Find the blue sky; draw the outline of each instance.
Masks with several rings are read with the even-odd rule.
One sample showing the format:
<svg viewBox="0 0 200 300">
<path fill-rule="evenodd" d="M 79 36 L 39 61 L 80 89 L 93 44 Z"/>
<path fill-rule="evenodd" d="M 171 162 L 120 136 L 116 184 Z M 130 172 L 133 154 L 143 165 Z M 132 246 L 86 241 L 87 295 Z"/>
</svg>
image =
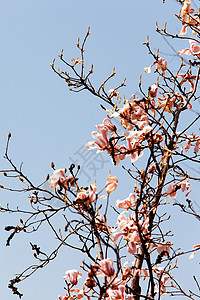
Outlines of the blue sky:
<svg viewBox="0 0 200 300">
<path fill-rule="evenodd" d="M 89 1 L 45 0 L 41 1 L 9 0 L 1 3 L 1 12 L 0 27 L 1 45 L 0 49 L 1 65 L 0 79 L 1 85 L 0 93 L 1 97 L 0 122 L 0 153 L 3 157 L 8 132 L 13 133 L 10 148 L 10 155 L 17 164 L 23 161 L 24 165 L 24 172 L 37 183 L 41 182 L 51 170 L 50 165 L 53 160 L 57 168 L 67 167 L 72 159 L 78 159 L 79 164 L 85 164 L 78 153 L 86 141 L 91 140 L 91 132 L 96 124 L 101 123 L 105 115 L 99 106 L 99 100 L 85 92 L 80 94 L 70 93 L 65 83 L 54 74 L 50 66 L 51 61 L 56 57 L 56 65 L 60 66 L 58 56 L 63 48 L 65 58 L 69 61 L 72 57 L 77 58 L 79 54 L 75 46 L 78 37 L 83 38 L 89 26 L 91 30 L 86 49 L 86 63 L 88 70 L 93 62 L 94 66 L 93 83 L 97 86 L 116 68 L 117 75 L 112 84 L 120 84 L 127 76 L 127 88 L 122 91 L 128 99 L 134 93 L 138 93 L 139 74 L 143 74 L 143 83 L 146 88 L 156 80 L 152 75 L 145 75 L 143 69 L 151 64 L 152 60 L 143 44 L 148 34 L 153 49 L 160 48 L 161 53 L 173 53 L 165 41 L 155 33 L 155 24 L 156 20 L 162 26 L 167 20 L 169 31 L 180 32 L 180 23 L 173 15 L 179 11 L 180 7 L 175 0 L 167 0 L 164 5 L 161 0 L 121 1 Z M 46 246 L 53 247 L 55 240 L 51 240 L 50 232 L 45 228 L 39 234 L 21 236 L 14 240 L 11 247 L 4 247 L 7 235 L 4 231 L 4 227 L 18 221 L 18 216 L 10 215 L 1 215 L 0 228 L 0 251 L 1 255 L 0 268 L 0 296 L 4 299 L 11 300 L 15 298 L 7 288 L 7 284 L 14 274 L 22 270 L 34 261 L 29 245 L 30 240 Z M 63 282 L 62 277 L 67 269 L 76 267 L 76 258 L 74 252 L 69 249 L 63 249 L 58 258 L 45 269 L 35 274 L 31 279 L 27 280 L 19 287 L 24 293 L 24 300 L 46 299 L 50 300 L 57 299 L 58 294 L 63 294 Z M 82 180 L 84 184 L 88 184 L 88 175 L 92 178 L 97 177 L 97 183 L 104 185 L 102 178 L 107 176 L 109 168 L 121 179 L 121 187 L 116 197 L 122 198 L 127 196 L 127 191 L 130 186 L 130 179 L 120 175 L 121 169 L 115 170 L 106 155 L 104 158 L 105 162 L 95 171 L 86 165 Z M 178 233 L 178 242 L 184 244 L 185 237 L 190 232 L 191 243 L 195 235 L 182 222 L 182 216 L 177 209 L 178 219 L 175 229 Z M 27 200 L 24 195 L 9 194 L 2 191 L 0 200 L 2 204 L 9 202 L 13 208 Z M 177 65 L 179 59 L 175 56 L 168 56 L 168 61 L 172 67 Z M 0 163 L 2 168 L 7 166 L 2 157 Z M 174 47 L 179 50 L 177 41 Z M 187 46 L 186 42 L 181 48 Z M 192 261 L 189 266 L 194 266 Z M 114 87 L 110 84 L 109 88 Z"/>
</svg>

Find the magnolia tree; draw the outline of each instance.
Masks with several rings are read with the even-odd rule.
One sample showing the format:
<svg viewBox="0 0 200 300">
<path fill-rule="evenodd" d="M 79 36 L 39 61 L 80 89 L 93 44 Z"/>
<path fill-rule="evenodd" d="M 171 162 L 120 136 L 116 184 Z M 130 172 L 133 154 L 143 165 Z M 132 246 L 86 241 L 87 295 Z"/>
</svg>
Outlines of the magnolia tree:
<svg viewBox="0 0 200 300">
<path fill-rule="evenodd" d="M 43 252 L 38 245 L 31 244 L 34 256 L 38 263 L 30 266 L 10 281 L 9 286 L 14 294 L 23 297 L 16 284 L 27 278 L 54 259 L 62 246 L 68 246 L 82 253 L 82 266 L 74 265 L 74 269 L 66 271 L 64 296 L 58 296 L 59 300 L 90 299 L 96 298 L 109 300 L 118 299 L 136 300 L 141 299 L 159 299 L 166 294 L 194 299 L 200 298 L 200 284 L 195 276 L 196 290 L 186 291 L 173 274 L 178 265 L 180 256 L 193 258 L 200 245 L 195 241 L 192 249 L 176 250 L 173 236 L 163 230 L 163 224 L 169 220 L 166 216 L 168 202 L 176 203 L 183 212 L 196 218 L 200 218 L 188 196 L 192 188 L 192 182 L 199 179 L 189 174 L 184 162 L 189 162 L 194 169 L 200 162 L 199 156 L 200 137 L 192 131 L 200 118 L 199 114 L 190 122 L 189 116 L 198 104 L 197 90 L 200 73 L 200 14 L 191 7 L 190 1 L 180 1 L 182 8 L 176 17 L 180 20 L 180 32 L 169 33 L 165 24 L 163 29 L 157 25 L 156 30 L 159 34 L 170 38 L 188 41 L 188 49 L 176 49 L 179 56 L 190 55 L 189 64 L 184 64 L 182 58 L 177 70 L 172 72 L 165 58 L 160 57 L 159 50 L 154 53 L 147 38 L 145 45 L 152 58 L 151 67 L 144 67 L 144 71 L 152 77 L 152 85 L 145 91 L 140 77 L 139 86 L 142 97 L 138 98 L 134 94 L 128 100 L 120 96 L 120 88 L 125 86 L 125 82 L 109 90 L 105 86 L 115 75 L 114 71 L 97 89 L 91 82 L 93 67 L 86 73 L 84 56 L 85 44 L 90 33 L 89 29 L 82 43 L 78 40 L 77 46 L 80 51 L 80 58 L 66 61 L 62 51 L 59 57 L 65 68 L 63 72 L 55 67 L 55 59 L 51 65 L 54 72 L 68 84 L 70 90 L 77 92 L 87 90 L 101 101 L 101 107 L 105 112 L 105 118 L 92 133 L 92 140 L 84 143 L 88 151 L 106 152 L 115 166 L 122 165 L 124 160 L 130 161 L 130 169 L 124 168 L 124 172 L 133 180 L 125 200 L 119 200 L 112 194 L 120 184 L 115 174 L 110 173 L 103 186 L 97 186 L 95 179 L 89 186 L 81 187 L 78 180 L 80 167 L 73 164 L 67 168 L 56 169 L 52 162 L 52 174 L 48 175 L 44 182 L 36 186 L 23 172 L 21 166 L 17 167 L 9 157 L 8 151 L 11 134 L 9 133 L 5 154 L 5 158 L 11 167 L 2 171 L 4 176 L 18 178 L 23 186 L 15 192 L 26 192 L 30 200 L 30 209 L 26 212 L 22 208 L 12 209 L 8 206 L 0 208 L 2 212 L 24 213 L 18 225 L 5 227 L 9 234 L 6 244 L 9 246 L 13 237 L 22 232 L 28 233 L 38 230 L 44 222 L 48 224 L 59 242 L 57 247 L 50 255 Z M 65 218 L 65 228 L 56 229 L 51 221 L 54 216 L 61 213 Z M 182 194 L 183 204 L 176 201 L 177 194 Z M 70 237 L 77 237 L 79 242 L 73 244 Z M 114 120 L 119 119 L 121 128 L 116 127 Z M 109 210 L 110 197 L 115 204 Z M 184 114 L 185 126 L 179 121 Z M 45 182 L 49 183 L 50 189 L 43 188 Z M 15 190 L 4 186 L 0 187 L 5 190 Z M 135 163 L 141 159 L 141 164 Z"/>
</svg>

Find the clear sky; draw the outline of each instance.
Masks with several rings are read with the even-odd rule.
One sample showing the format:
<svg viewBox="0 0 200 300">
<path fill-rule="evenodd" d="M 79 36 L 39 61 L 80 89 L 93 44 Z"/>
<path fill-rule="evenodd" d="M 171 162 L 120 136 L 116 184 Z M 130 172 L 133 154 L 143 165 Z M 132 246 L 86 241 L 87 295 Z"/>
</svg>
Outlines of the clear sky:
<svg viewBox="0 0 200 300">
<path fill-rule="evenodd" d="M 116 67 L 117 75 L 112 84 L 120 84 L 127 76 L 127 88 L 122 91 L 128 99 L 134 93 L 138 93 L 139 74 L 143 74 L 144 88 L 155 82 L 155 76 L 144 74 L 143 68 L 152 64 L 152 59 L 143 45 L 149 33 L 153 50 L 159 48 L 168 61 L 172 69 L 178 64 L 179 59 L 165 41 L 155 33 L 155 24 L 156 20 L 162 26 L 167 20 L 169 31 L 179 32 L 181 27 L 174 14 L 179 12 L 180 7 L 175 0 L 167 0 L 164 5 L 161 0 L 120 1 L 108 0 L 95 1 L 41 0 L 9 0 L 1 2 L 0 34 L 1 38 L 0 55 L 1 60 L 0 67 L 1 98 L 0 119 L 0 155 L 3 156 L 8 132 L 12 132 L 12 138 L 10 146 L 10 155 L 17 164 L 24 162 L 24 172 L 37 183 L 41 182 L 51 170 L 50 165 L 53 160 L 57 168 L 68 167 L 72 160 L 77 160 L 79 164 L 85 165 L 82 179 L 84 184 L 94 183 L 94 176 L 101 187 L 105 182 L 102 178 L 107 177 L 109 168 L 119 178 L 120 186 L 118 193 L 115 197 L 122 199 L 129 193 L 131 180 L 120 174 L 121 168 L 115 169 L 107 156 L 103 156 L 104 164 L 92 166 L 88 161 L 95 159 L 91 157 L 85 162 L 80 155 L 84 142 L 91 140 L 91 132 L 96 124 L 101 123 L 105 115 L 99 106 L 99 100 L 85 92 L 80 94 L 70 93 L 65 83 L 54 74 L 50 67 L 52 60 L 56 57 L 56 64 L 60 66 L 58 56 L 63 48 L 65 58 L 69 61 L 72 57 L 77 58 L 79 54 L 75 46 L 78 37 L 82 38 L 90 25 L 92 33 L 88 40 L 86 51 L 86 65 L 89 69 L 92 63 L 94 64 L 93 83 L 98 86 Z M 13 274 L 21 271 L 34 261 L 30 247 L 28 242 L 34 242 L 51 249 L 55 242 L 45 227 L 39 234 L 19 236 L 13 240 L 10 247 L 5 247 L 7 234 L 4 230 L 5 225 L 12 225 L 18 222 L 18 216 L 0 214 L 0 298 L 8 300 L 17 299 L 7 288 L 8 280 L 13 278 Z M 64 284 L 62 277 L 67 269 L 78 267 L 76 254 L 72 251 L 64 248 L 57 259 L 43 270 L 39 271 L 32 277 L 19 286 L 24 295 L 23 300 L 32 300 L 39 299 L 50 300 L 57 299 L 58 294 L 64 294 L 63 288 Z M 191 246 L 196 243 L 194 232 L 188 231 L 186 224 L 182 224 L 183 215 L 177 211 L 177 223 L 173 225 L 177 233 L 177 244 L 187 247 L 186 242 Z M 24 195 L 17 195 L 1 191 L 0 201 L 2 205 L 8 202 L 13 208 L 27 201 Z M 2 157 L 0 161 L 1 169 L 7 166 Z M 190 267 L 195 272 L 195 262 L 190 262 Z M 177 42 L 173 44 L 176 50 L 180 50 Z M 11 187 L 14 183 L 7 181 Z M 194 220 L 194 228 L 198 223 Z M 184 44 L 181 49 L 188 45 Z M 5 180 L 1 178 L 4 185 Z"/>
</svg>

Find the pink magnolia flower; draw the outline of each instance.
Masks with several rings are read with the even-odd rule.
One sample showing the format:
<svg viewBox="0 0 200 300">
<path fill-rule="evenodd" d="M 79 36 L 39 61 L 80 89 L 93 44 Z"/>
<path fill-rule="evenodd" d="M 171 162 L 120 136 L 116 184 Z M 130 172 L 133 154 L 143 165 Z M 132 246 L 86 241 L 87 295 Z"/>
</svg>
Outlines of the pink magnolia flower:
<svg viewBox="0 0 200 300">
<path fill-rule="evenodd" d="M 184 32 L 181 34 L 185 34 L 187 30 L 187 28 L 190 24 L 195 29 L 191 31 L 195 36 L 199 30 L 199 26 L 200 20 L 199 15 L 195 15 L 191 17 L 191 13 L 192 14 L 196 11 L 193 9 L 191 9 L 190 4 L 191 6 L 190 1 L 186 1 L 184 4 L 181 13 L 182 11 L 182 24 L 184 25 L 181 31 L 182 32 Z"/>
<path fill-rule="evenodd" d="M 112 234 L 113 242 L 116 243 L 116 241 L 117 241 L 119 237 L 123 236 L 125 239 L 127 235 L 127 232 L 125 231 L 121 231 L 123 232 L 116 232 Z"/>
<path fill-rule="evenodd" d="M 125 131 L 124 135 L 126 138 L 129 152 L 131 153 L 129 154 L 131 158 L 131 162 L 133 163 L 139 159 L 143 155 L 143 151 L 141 150 L 141 146 L 139 142 L 137 142 L 137 140 L 133 138 L 132 137 L 130 133 L 126 133 Z"/>
<path fill-rule="evenodd" d="M 109 131 L 105 128 L 106 129 L 102 129 L 100 135 L 98 132 L 94 131 L 93 130 L 92 134 L 91 134 L 93 138 L 99 140 L 97 141 L 93 141 L 87 142 L 85 143 L 85 147 L 89 150 L 96 148 L 98 149 L 96 153 L 101 152 L 110 148 L 109 141 L 108 136 L 107 138 L 108 132 Z"/>
<path fill-rule="evenodd" d="M 84 201 L 88 199 L 89 195 L 88 194 L 86 189 L 85 191 L 84 187 L 82 190 L 77 193 L 77 195 L 76 199 L 83 200 L 84 200 Z"/>
<path fill-rule="evenodd" d="M 179 34 L 180 35 L 185 35 L 187 32 L 187 28 L 189 25 L 193 25 L 191 26 L 195 29 L 193 30 L 192 31 L 192 32 L 195 36 L 199 30 L 200 26 L 199 27 L 200 20 L 199 16 L 195 16 L 197 17 L 193 16 L 192 18 L 188 16 L 187 25 L 186 23 L 185 25 L 183 21 L 183 24 L 184 24 Z"/>
<path fill-rule="evenodd" d="M 153 67 L 156 63 L 156 69 L 161 69 L 162 73 L 163 72 L 167 70 L 167 61 L 164 59 L 160 57 L 159 56 L 158 60 L 157 60 L 149 67 L 145 67 L 144 70 L 146 73 L 150 73 L 151 71 L 152 65 Z"/>
<path fill-rule="evenodd" d="M 99 262 L 100 267 L 100 271 L 97 271 L 96 275 L 99 276 L 105 276 L 112 277 L 115 273 L 114 266 L 113 268 L 113 263 L 112 259 L 108 258 L 106 259 L 104 259 Z"/>
<path fill-rule="evenodd" d="M 82 275 L 78 270 L 74 269 L 70 270 L 69 270 L 64 273 L 67 275 L 62 278 L 64 279 L 68 279 L 69 277 L 69 279 L 71 283 L 71 284 L 76 285 L 77 285 L 78 281 L 78 278 L 82 277 Z"/>
<path fill-rule="evenodd" d="M 135 254 L 137 250 L 137 246 L 134 242 L 130 242 L 132 243 L 129 243 L 127 247 L 127 251 L 131 254 Z"/>
<path fill-rule="evenodd" d="M 195 87 L 193 80 L 196 80 L 196 75 L 192 75 L 188 72 L 185 74 L 179 74 L 174 77 L 178 78 L 176 77 L 181 77 L 182 79 L 180 83 L 180 85 L 185 84 L 183 83 L 188 82 L 190 85 L 190 91 L 191 93 L 194 89 L 194 85 Z"/>
<path fill-rule="evenodd" d="M 125 281 L 117 277 L 116 277 L 112 283 L 112 288 L 116 288 L 115 289 L 119 287 L 120 285 L 124 285 L 127 283 Z M 111 279 L 112 281 L 112 278 Z"/>
<path fill-rule="evenodd" d="M 139 225 L 142 234 L 146 239 L 151 237 L 150 236 L 148 229 L 149 225 L 149 219 L 147 216 L 143 221 L 139 219 L 138 225 L 136 224 L 133 218 L 129 215 L 129 217 L 126 217 L 124 213 L 121 213 L 118 217 L 117 223 L 119 227 L 114 231 L 120 230 L 120 232 L 115 232 L 112 236 L 115 243 L 119 237 L 123 237 L 128 243 L 127 250 L 130 254 L 135 254 L 137 250 L 138 246 L 140 246 L 141 242 L 138 230 Z"/>
<path fill-rule="evenodd" d="M 115 205 L 119 208 L 127 209 L 131 207 L 133 207 L 131 208 L 135 207 L 136 203 L 135 199 L 135 195 L 132 193 L 130 193 L 128 198 L 127 198 L 123 200 L 117 200 Z"/>
<path fill-rule="evenodd" d="M 124 227 L 128 226 L 129 220 L 129 219 L 125 214 L 125 212 L 121 212 L 123 213 L 120 213 L 118 217 L 117 222 L 118 225 L 120 230 L 123 230 L 124 228 Z"/>
<path fill-rule="evenodd" d="M 137 227 L 134 221 L 135 220 L 133 220 L 129 218 L 123 212 L 118 216 L 117 225 L 118 223 L 118 228 L 111 231 L 115 231 L 112 235 L 114 242 L 116 242 L 119 237 L 122 236 L 123 236 L 125 240 L 131 232 L 137 231 Z M 116 232 L 119 228 L 120 232 Z"/>
<path fill-rule="evenodd" d="M 124 106 L 116 112 L 112 113 L 110 117 L 119 117 L 121 122 L 121 124 L 124 128 L 128 130 L 132 130 L 133 129 L 135 125 L 141 129 L 146 125 L 148 125 L 148 116 L 146 112 L 145 111 L 145 103 L 139 103 L 139 105 L 138 106 L 137 100 L 133 94 L 132 99 L 132 101 L 128 100 L 126 100 Z"/>
<path fill-rule="evenodd" d="M 147 134 L 151 132 L 152 131 L 152 127 L 148 125 L 144 124 L 146 125 L 142 124 L 145 126 L 142 126 L 142 130 L 137 131 L 125 132 L 124 133 L 125 139 L 126 137 L 128 148 L 127 146 L 128 153 L 126 154 L 131 156 L 131 162 L 133 163 L 141 157 L 142 157 L 143 153 L 142 148 L 142 144 L 141 144 L 146 138 Z M 156 141 L 157 137 L 154 141 L 155 143 Z M 156 137 L 156 134 L 153 135 Z M 139 125 L 138 127 L 140 128 Z"/>
<path fill-rule="evenodd" d="M 138 231 L 139 230 L 135 231 L 131 234 L 129 241 L 132 243 L 140 243 L 140 239 Z"/>
<path fill-rule="evenodd" d="M 196 55 L 199 59 L 200 57 L 200 46 L 196 45 L 196 41 L 193 40 L 189 40 L 190 46 L 190 48 L 186 48 L 177 52 L 179 53 L 177 54 L 181 55 L 185 54 L 186 55 Z"/>
<path fill-rule="evenodd" d="M 149 270 L 147 269 L 143 269 L 142 267 L 141 271 L 143 271 L 143 279 L 145 280 L 149 275 Z"/>
<path fill-rule="evenodd" d="M 181 181 L 180 183 L 172 185 L 174 184 L 171 183 L 169 184 L 166 194 L 171 196 L 170 197 L 170 198 L 175 199 L 177 194 L 177 190 L 181 188 L 182 192 L 184 192 L 184 191 L 189 189 L 190 188 L 190 184 L 189 182 L 185 182 Z M 185 195 L 188 196 L 188 194 L 189 194 L 191 190 Z"/>
<path fill-rule="evenodd" d="M 163 96 L 163 98 L 160 98 L 159 96 L 158 101 L 159 99 L 158 103 L 158 107 L 157 108 L 159 109 L 163 107 L 164 107 L 164 111 L 168 111 L 166 112 L 171 113 L 174 106 L 175 106 L 175 102 L 177 98 L 180 98 L 179 95 L 174 96 L 176 97 L 169 97 L 171 98 Z"/>
<path fill-rule="evenodd" d="M 167 195 L 170 195 L 170 198 L 175 199 L 177 194 L 176 191 L 176 184 L 174 185 L 171 183 L 170 183 L 167 190 Z"/>
<path fill-rule="evenodd" d="M 104 119 L 103 124 L 97 125 L 95 126 L 96 128 L 99 132 L 95 131 L 92 132 L 92 137 L 98 141 L 90 141 L 85 143 L 85 147 L 89 150 L 91 150 L 95 148 L 97 148 L 97 153 L 104 151 L 106 151 L 112 156 L 113 162 L 115 165 L 119 164 L 120 160 L 126 159 L 125 158 L 125 154 L 123 153 L 124 147 L 122 146 L 116 145 L 116 143 L 114 142 L 111 144 L 110 139 L 110 138 L 115 142 L 115 138 L 117 141 L 119 136 L 116 131 L 116 126 L 111 122 L 109 118 L 105 118 L 107 119 Z M 109 138 L 108 134 L 111 134 Z"/>
<path fill-rule="evenodd" d="M 58 182 L 60 181 L 61 183 L 65 181 L 66 180 L 65 169 L 58 169 L 60 170 L 55 170 L 53 174 L 50 178 L 49 180 L 50 184 L 50 188 L 54 188 L 58 186 Z"/>
<path fill-rule="evenodd" d="M 165 295 L 167 291 L 166 286 L 166 284 L 169 279 L 167 276 L 162 276 L 162 278 L 160 282 L 161 290 L 162 295 Z"/>
<path fill-rule="evenodd" d="M 81 209 L 86 210 L 88 209 L 90 203 L 93 203 L 97 198 L 97 188 L 95 183 L 94 185 L 90 185 L 88 189 L 87 190 L 83 188 L 77 193 L 76 200 L 75 199 L 74 204 L 77 204 Z"/>
<path fill-rule="evenodd" d="M 188 2 L 185 2 L 183 6 L 181 11 L 182 17 L 182 22 L 183 26 L 181 30 L 180 35 L 185 35 L 187 31 L 187 27 L 190 25 L 194 25 L 198 20 L 197 18 L 195 21 L 193 17 L 192 19 L 189 15 L 194 13 L 195 11 L 195 10 L 190 8 L 191 4 L 188 0 Z"/>
<path fill-rule="evenodd" d="M 186 152 L 190 149 L 193 137 L 193 133 L 192 135 L 188 136 L 187 137 L 186 145 L 185 146 L 185 150 Z"/>
<path fill-rule="evenodd" d="M 115 132 L 116 130 L 116 126 L 110 121 L 111 120 L 107 118 L 103 120 L 103 124 L 97 125 L 95 126 L 96 128 L 100 133 L 96 132 L 98 131 L 93 131 L 91 135 L 92 135 L 93 138 L 99 140 L 85 143 L 85 147 L 89 150 L 93 149 L 94 148 L 98 148 L 97 152 L 101 152 L 102 151 L 107 150 L 110 148 L 108 136 L 108 132 Z"/>
<path fill-rule="evenodd" d="M 106 297 L 106 299 L 111 300 L 125 300 L 125 284 L 120 284 L 122 285 L 119 285 L 117 289 L 112 287 L 113 288 L 110 288 L 106 291 L 108 295 L 108 297 Z M 129 298 L 130 300 L 133 298 Z"/>
<path fill-rule="evenodd" d="M 158 86 L 155 84 L 154 84 L 150 87 L 149 92 L 150 97 L 154 97 L 153 98 L 157 96 L 157 94 Z"/>
<path fill-rule="evenodd" d="M 196 142 L 195 143 L 194 151 L 197 155 L 199 151 L 200 142 L 200 138 L 199 136 L 195 136 L 192 132 L 192 134 L 188 136 L 185 134 L 184 134 L 186 138 L 186 143 L 185 148 L 184 148 L 186 152 L 189 150 L 192 144 L 192 142 Z"/>
<path fill-rule="evenodd" d="M 192 14 L 196 11 L 193 9 L 191 9 L 191 5 L 190 1 L 185 1 L 181 11 L 183 21 L 187 22 L 188 18 L 188 14 Z"/>
<path fill-rule="evenodd" d="M 53 174 L 50 178 L 50 180 L 49 178 L 50 188 L 55 188 L 60 185 L 58 184 L 60 183 L 67 189 L 68 189 L 68 185 L 71 181 L 72 186 L 74 182 L 74 178 L 70 173 L 70 175 L 66 177 L 65 172 L 67 171 L 64 169 L 57 169 L 59 170 L 55 170 Z"/>
<path fill-rule="evenodd" d="M 178 34 L 181 35 L 185 35 L 187 32 L 187 27 L 190 25 L 184 25 L 181 29 L 180 33 Z"/>
<path fill-rule="evenodd" d="M 116 300 L 120 299 L 118 300 L 122 299 L 122 296 L 119 291 L 115 289 L 109 288 L 110 289 L 106 289 L 108 290 L 106 291 L 108 295 L 109 296 L 105 298 L 108 300 L 114 300 L 118 299 Z"/>
</svg>

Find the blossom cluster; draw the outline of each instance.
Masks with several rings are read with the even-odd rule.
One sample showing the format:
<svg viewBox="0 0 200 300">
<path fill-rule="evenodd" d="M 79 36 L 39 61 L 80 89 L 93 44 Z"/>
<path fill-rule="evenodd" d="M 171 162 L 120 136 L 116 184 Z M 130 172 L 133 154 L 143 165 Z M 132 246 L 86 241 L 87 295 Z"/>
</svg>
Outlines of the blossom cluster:
<svg viewBox="0 0 200 300">
<path fill-rule="evenodd" d="M 78 279 L 82 277 L 82 273 L 75 269 L 66 271 L 66 276 L 62 277 L 65 279 L 69 279 L 70 285 L 68 285 L 68 291 L 65 296 L 58 296 L 59 300 L 70 300 L 81 299 L 85 296 L 89 300 L 90 300 L 95 293 L 95 288 L 99 281 L 98 277 L 102 277 L 106 280 L 109 287 L 105 290 L 103 297 L 107 300 L 116 300 L 114 299 L 123 300 L 133 300 L 134 296 L 127 291 L 126 288 L 127 281 L 134 276 L 138 276 L 143 278 L 144 280 L 149 277 L 149 271 L 144 268 L 133 270 L 129 265 L 127 267 L 128 261 L 124 263 L 121 269 L 121 276 L 119 277 L 115 270 L 113 260 L 109 258 L 100 260 L 98 263 L 91 265 L 88 271 L 87 277 L 85 281 L 82 289 L 74 288 L 74 286 L 78 284 Z M 155 274 L 155 278 L 157 278 L 160 282 L 160 289 L 162 294 L 166 294 L 166 284 L 168 280 L 169 282 L 169 277 L 165 274 L 164 270 L 160 267 L 155 266 L 152 270 Z M 157 282 L 155 282 L 155 292 L 159 292 L 159 286 Z"/>
<path fill-rule="evenodd" d="M 129 155 L 132 163 L 138 160 L 143 154 L 143 149 L 147 146 L 143 144 L 146 142 L 150 146 L 153 144 L 161 143 L 163 139 L 162 135 L 158 132 L 154 132 L 149 122 L 149 115 L 148 110 L 154 114 L 155 110 L 155 103 L 154 99 L 157 94 L 158 85 L 154 84 L 149 88 L 149 93 L 150 99 L 139 102 L 133 94 L 132 100 L 126 100 L 124 106 L 114 112 L 109 110 L 110 118 L 103 119 L 103 124 L 97 125 L 94 127 L 100 132 L 94 131 L 92 133 L 92 137 L 97 141 L 92 141 L 85 143 L 85 147 L 89 150 L 97 148 L 97 152 L 107 151 L 110 155 L 114 164 L 118 165 L 120 161 L 125 159 Z M 123 128 L 127 130 L 121 136 L 117 131 L 116 126 L 112 123 L 111 119 L 117 117 L 118 117 Z M 119 145 L 119 141 L 126 141 L 126 144 Z"/>
<path fill-rule="evenodd" d="M 125 200 L 117 200 L 115 204 L 118 215 L 115 227 L 108 226 L 106 213 L 101 216 L 97 210 L 94 222 L 98 233 L 107 238 L 108 244 L 103 244 L 106 248 L 110 244 L 115 253 L 124 248 L 125 256 L 137 258 L 141 255 L 141 264 L 138 269 L 137 265 L 127 266 L 129 262 L 123 264 L 116 259 L 109 258 L 109 250 L 106 250 L 105 257 L 100 249 L 100 259 L 98 255 L 91 265 L 83 263 L 82 269 L 88 272 L 82 289 L 74 288 L 82 274 L 77 270 L 68 270 L 64 278 L 69 280 L 66 296 L 59 296 L 59 300 L 71 300 L 80 299 L 86 296 L 88 300 L 93 297 L 98 297 L 97 286 L 103 293 L 102 297 L 107 300 L 131 300 L 135 299 L 130 288 L 132 278 L 149 278 L 149 286 L 152 285 L 155 293 L 167 294 L 167 285 L 169 281 L 174 288 L 171 273 L 171 262 L 176 256 L 176 251 L 173 250 L 171 242 L 166 239 L 167 234 L 163 234 L 160 228 L 161 218 L 157 213 L 157 209 L 165 197 L 175 199 L 179 190 L 186 193 L 186 198 L 191 191 L 188 174 L 180 171 L 176 173 L 176 158 L 171 158 L 172 154 L 187 156 L 190 149 L 194 149 L 194 157 L 198 156 L 200 144 L 200 136 L 193 134 L 186 134 L 190 126 L 181 132 L 177 132 L 179 114 L 181 110 L 192 109 L 191 100 L 195 91 L 199 75 L 192 75 L 192 63 L 185 73 L 181 73 L 184 65 L 182 61 L 179 71 L 174 75 L 169 69 L 167 60 L 149 51 L 153 56 L 153 63 L 148 67 L 144 68 L 144 73 L 150 73 L 153 67 L 158 75 L 157 83 L 153 83 L 148 89 L 148 94 L 143 93 L 143 99 L 137 99 L 134 94 L 130 100 L 124 100 L 122 107 L 118 107 L 122 100 L 117 89 L 110 89 L 108 99 L 112 101 L 116 97 L 111 110 L 106 109 L 107 116 L 101 124 L 95 126 L 96 130 L 91 133 L 93 140 L 85 143 L 85 147 L 89 150 L 96 149 L 97 153 L 106 151 L 112 159 L 113 164 L 117 165 L 128 156 L 133 164 L 143 155 L 145 149 L 149 149 L 151 155 L 146 170 L 139 171 L 136 166 L 135 189 Z M 190 1 L 186 0 L 183 4 L 179 17 L 183 25 L 179 35 L 185 35 L 188 27 L 192 28 L 195 35 L 200 29 L 200 20 L 199 15 L 192 16 L 195 10 L 191 8 Z M 83 210 L 87 210 L 90 204 L 95 202 L 98 196 L 96 184 L 78 190 L 74 204 Z M 62 186 L 68 189 L 69 185 L 75 184 L 71 177 L 65 177 L 63 168 L 50 178 L 51 187 Z M 193 55 L 196 62 L 200 57 L 200 47 L 197 40 L 192 38 L 188 40 L 191 47 L 178 51 L 178 55 Z M 118 184 L 117 178 L 110 175 L 104 188 L 108 195 L 114 191 Z M 122 134 L 113 122 L 113 118 L 118 118 L 123 130 Z M 158 181 L 155 188 L 148 184 L 156 173 Z M 162 262 L 163 256 L 168 263 L 165 268 L 159 267 Z M 190 258 L 194 257 L 195 251 L 200 245 L 196 244 L 193 248 Z M 148 269 L 141 266 L 146 258 Z M 141 191 L 137 190 L 137 180 L 140 181 Z M 164 81 L 163 85 L 159 83 L 161 77 Z M 162 31 L 167 35 L 166 28 Z M 155 218 L 160 219 L 156 224 Z M 122 213 L 117 209 L 123 209 Z M 142 248 L 143 254 L 139 254 Z M 173 176 L 171 170 L 175 171 Z"/>
</svg>

